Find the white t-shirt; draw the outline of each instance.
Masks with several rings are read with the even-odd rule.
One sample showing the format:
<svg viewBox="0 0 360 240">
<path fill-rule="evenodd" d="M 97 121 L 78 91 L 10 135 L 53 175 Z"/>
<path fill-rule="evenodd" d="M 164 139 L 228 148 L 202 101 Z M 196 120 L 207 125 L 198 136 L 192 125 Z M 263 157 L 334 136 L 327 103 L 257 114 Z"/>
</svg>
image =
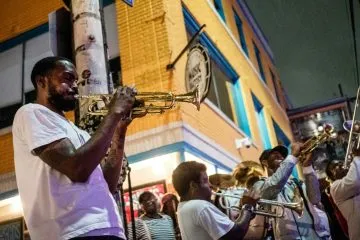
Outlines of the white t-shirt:
<svg viewBox="0 0 360 240">
<path fill-rule="evenodd" d="M 67 137 L 77 149 L 90 138 L 89 134 L 81 130 L 65 118 L 42 105 L 36 104 L 27 104 L 20 108 L 16 113 L 13 125 L 13 137 L 15 168 L 17 183 L 24 210 L 24 216 L 32 239 L 40 240 L 44 239 L 63 240 L 93 232 L 99 233 L 103 232 L 116 233 L 116 235 L 125 239 L 121 221 L 115 201 L 109 191 L 100 165 L 94 170 L 86 183 L 74 183 L 67 176 L 52 168 L 37 156 L 33 154 L 33 150 L 39 147 Z"/>
<path fill-rule="evenodd" d="M 212 239 L 216 240 L 220 238 L 230 231 L 233 227 L 235 223 L 230 220 L 227 216 L 218 209 L 211 203 L 207 201 L 201 200 L 189 200 L 191 201 L 180 202 L 178 208 L 178 220 L 182 238 L 184 240 L 207 240 Z"/>
</svg>

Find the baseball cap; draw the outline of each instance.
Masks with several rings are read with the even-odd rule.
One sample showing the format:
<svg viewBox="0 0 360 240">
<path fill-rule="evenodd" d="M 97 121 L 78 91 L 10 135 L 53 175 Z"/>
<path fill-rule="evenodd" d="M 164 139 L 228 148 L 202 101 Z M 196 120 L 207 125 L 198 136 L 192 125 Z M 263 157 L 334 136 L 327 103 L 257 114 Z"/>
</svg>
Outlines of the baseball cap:
<svg viewBox="0 0 360 240">
<path fill-rule="evenodd" d="M 269 158 L 270 154 L 274 152 L 279 152 L 285 159 L 288 154 L 288 150 L 285 146 L 281 145 L 279 145 L 271 149 L 264 150 L 260 156 L 259 160 L 261 161 Z"/>
</svg>

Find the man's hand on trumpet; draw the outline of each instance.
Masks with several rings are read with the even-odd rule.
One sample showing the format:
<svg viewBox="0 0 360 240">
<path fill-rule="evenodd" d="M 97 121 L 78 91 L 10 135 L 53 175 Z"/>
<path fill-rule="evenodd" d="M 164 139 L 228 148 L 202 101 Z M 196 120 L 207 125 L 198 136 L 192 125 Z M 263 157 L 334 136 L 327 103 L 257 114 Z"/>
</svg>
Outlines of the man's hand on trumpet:
<svg viewBox="0 0 360 240">
<path fill-rule="evenodd" d="M 249 190 L 245 191 L 244 195 L 242 197 L 240 202 L 240 206 L 243 206 L 247 204 L 252 206 L 255 207 L 261 196 L 261 192 L 260 189 L 252 188 Z"/>
<path fill-rule="evenodd" d="M 124 87 L 119 87 L 114 95 L 110 101 L 109 102 L 108 98 L 104 95 L 101 97 L 105 104 L 106 108 L 107 108 L 111 111 L 122 116 L 121 121 L 127 125 L 131 122 L 133 118 L 132 114 L 132 110 L 136 104 L 142 104 L 137 102 L 135 98 L 137 91 L 135 87 L 131 87 L 123 86 Z M 140 114 L 136 115 L 136 117 L 141 117 L 147 114 L 144 111 L 144 115 Z"/>
</svg>

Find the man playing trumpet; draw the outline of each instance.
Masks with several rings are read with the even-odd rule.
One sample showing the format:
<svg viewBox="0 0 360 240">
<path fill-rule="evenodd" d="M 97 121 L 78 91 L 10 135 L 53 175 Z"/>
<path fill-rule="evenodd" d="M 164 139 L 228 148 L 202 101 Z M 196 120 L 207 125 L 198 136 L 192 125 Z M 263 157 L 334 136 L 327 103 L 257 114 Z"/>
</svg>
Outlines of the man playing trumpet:
<svg viewBox="0 0 360 240">
<path fill-rule="evenodd" d="M 249 227 L 249 222 L 255 217 L 254 210 L 255 206 L 260 196 L 260 192 L 256 190 L 245 193 L 241 200 L 242 210 L 241 215 L 235 223 L 211 203 L 211 198 L 212 192 L 207 174 L 206 173 L 206 165 L 193 161 L 183 162 L 174 170 L 172 177 L 172 181 L 175 189 L 180 197 L 180 203 L 178 207 L 178 220 L 182 238 L 183 240 L 194 239 L 198 240 L 221 239 L 243 239 Z"/>
<path fill-rule="evenodd" d="M 17 111 L 14 121 L 13 130 L 14 157 L 17 183 L 23 207 L 25 219 L 32 239 L 79 239 L 126 239 L 117 206 L 111 194 L 115 192 L 121 170 L 124 153 L 125 135 L 130 122 L 128 118 L 134 105 L 136 92 L 132 88 L 124 87 L 120 88 L 113 98 L 110 104 L 108 113 L 98 130 L 91 138 L 87 132 L 81 130 L 65 118 L 64 112 L 74 110 L 76 101 L 77 87 L 76 82 L 78 78 L 75 67 L 68 59 L 57 57 L 47 57 L 36 63 L 31 74 L 31 79 L 37 94 L 36 104 L 26 104 Z M 106 154 L 111 141 L 113 142 L 106 162 L 102 169 L 99 164 Z"/>
<path fill-rule="evenodd" d="M 310 154 L 301 162 L 305 179 L 305 184 L 294 178 L 290 178 L 292 172 L 299 160 L 298 158 L 301 152 L 302 144 L 298 143 L 294 143 L 291 147 L 292 154 L 288 155 L 288 151 L 286 147 L 282 146 L 278 146 L 272 149 L 265 150 L 260 156 L 260 160 L 263 166 L 267 168 L 269 177 L 265 180 L 263 179 L 255 183 L 253 188 L 261 189 L 262 193 L 261 198 L 268 199 L 275 199 L 278 201 L 287 203 L 303 201 L 305 206 L 302 217 L 296 212 L 287 208 L 283 209 L 284 213 L 283 218 L 275 218 L 273 224 L 275 239 L 289 240 L 300 239 L 331 239 L 330 234 L 327 217 L 325 213 L 318 207 L 321 199 L 318 180 L 311 165 L 312 163 Z"/>
</svg>

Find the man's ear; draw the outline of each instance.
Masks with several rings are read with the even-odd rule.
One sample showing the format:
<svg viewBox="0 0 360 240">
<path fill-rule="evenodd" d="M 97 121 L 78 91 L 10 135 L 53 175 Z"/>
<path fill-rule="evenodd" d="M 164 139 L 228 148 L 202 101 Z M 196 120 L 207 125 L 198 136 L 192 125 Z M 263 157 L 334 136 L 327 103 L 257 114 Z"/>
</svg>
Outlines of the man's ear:
<svg viewBox="0 0 360 240">
<path fill-rule="evenodd" d="M 191 181 L 190 184 L 190 191 L 192 192 L 198 189 L 198 184 L 193 181 Z"/>
<path fill-rule="evenodd" d="M 39 88 L 45 88 L 47 79 L 45 78 L 47 77 L 43 76 L 37 75 L 39 76 L 36 76 L 35 80 L 38 87 Z"/>
</svg>

